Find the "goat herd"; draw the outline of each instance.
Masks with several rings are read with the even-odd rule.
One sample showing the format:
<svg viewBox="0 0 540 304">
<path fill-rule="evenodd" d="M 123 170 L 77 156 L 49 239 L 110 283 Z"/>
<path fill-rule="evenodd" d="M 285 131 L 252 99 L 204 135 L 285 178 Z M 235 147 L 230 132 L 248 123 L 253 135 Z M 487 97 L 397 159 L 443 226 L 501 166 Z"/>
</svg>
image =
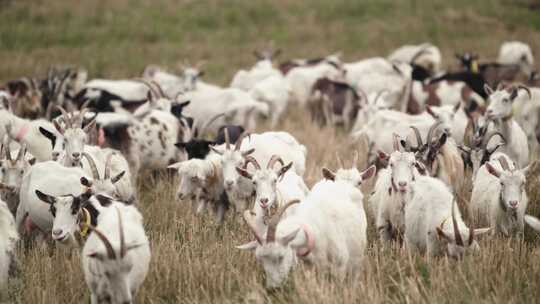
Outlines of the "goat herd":
<svg viewBox="0 0 540 304">
<path fill-rule="evenodd" d="M 478 250 L 477 237 L 488 232 L 508 237 L 523 235 L 524 223 L 540 231 L 540 221 L 526 214 L 527 198 L 524 188 L 530 157 L 529 149 L 536 151 L 540 112 L 540 86 L 529 45 L 516 41 L 502 44 L 497 62 L 479 63 L 477 55 L 468 53 L 456 55 L 461 67 L 456 71 L 443 71 L 440 49 L 430 44 L 402 46 L 386 58 L 376 57 L 345 64 L 336 53 L 323 58 L 290 60 L 275 67 L 273 61 L 279 53 L 271 48 L 254 52 L 259 61 L 250 69 L 237 72 L 228 89 L 203 82 L 201 64 L 183 67 L 179 77 L 156 66 L 147 66 L 141 78 L 125 80 L 88 79 L 84 69 L 52 68 L 44 78 L 27 77 L 7 82 L 0 90 L 0 135 L 3 140 L 1 156 L 0 251 L 0 285 L 5 289 L 16 262 L 18 239 L 83 245 L 81 259 L 92 303 L 131 303 L 149 269 L 151 250 L 137 206 L 136 180 L 142 170 L 176 169 L 180 177 L 176 198 L 196 202 L 197 214 L 213 208 L 219 225 L 230 208 L 243 218 L 254 239 L 237 248 L 252 251 L 265 270 L 267 288 L 280 287 L 298 260 L 307 261 L 340 277 L 357 274 L 367 247 L 367 213 L 375 219 L 376 229 L 382 242 L 403 242 L 408 249 L 423 252 L 430 258 L 442 255 L 460 259 L 468 250 Z M 260 117 L 268 119 L 272 128 L 276 128 L 289 103 L 297 103 L 318 125 L 344 128 L 354 141 L 366 143 L 368 166 L 364 171 L 357 170 L 358 151 L 350 151 L 355 158 L 351 166 L 340 165 L 336 173 L 323 167 L 321 180 L 309 189 L 303 180 L 308 150 L 289 133 L 277 131 L 252 134 Z M 467 226 L 456 203 L 469 201 L 462 196 L 466 170 L 472 170 L 473 193 L 468 204 L 470 219 Z M 365 209 L 361 185 L 372 176 L 376 182 Z"/>
</svg>

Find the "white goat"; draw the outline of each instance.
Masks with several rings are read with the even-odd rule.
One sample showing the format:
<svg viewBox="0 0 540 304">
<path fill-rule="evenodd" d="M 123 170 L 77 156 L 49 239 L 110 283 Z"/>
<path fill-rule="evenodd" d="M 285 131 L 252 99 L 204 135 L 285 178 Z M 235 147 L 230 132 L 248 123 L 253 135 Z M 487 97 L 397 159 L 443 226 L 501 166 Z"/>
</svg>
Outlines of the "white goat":
<svg viewBox="0 0 540 304">
<path fill-rule="evenodd" d="M 241 70 L 236 73 L 233 78 L 231 82 L 230 87 L 240 89 L 245 91 L 249 91 L 253 89 L 258 83 L 264 81 L 266 78 L 278 76 L 282 76 L 281 72 L 273 67 L 272 60 L 280 54 L 280 50 L 272 51 L 266 50 L 261 52 L 257 51 L 254 52 L 255 56 L 259 59 L 253 67 L 249 70 Z"/>
<path fill-rule="evenodd" d="M 97 226 L 92 231 L 85 244 L 81 256 L 81 260 L 86 282 L 91 293 L 91 304 L 106 303 L 133 303 L 135 295 L 144 281 L 148 271 L 151 257 L 149 242 L 144 229 L 142 214 L 133 206 L 124 206 L 117 204 L 112 208 L 108 208 L 99 218 Z"/>
<path fill-rule="evenodd" d="M 252 181 L 240 175 L 237 170 L 238 167 L 245 168 L 245 157 L 253 152 L 252 157 L 261 163 L 268 163 L 273 155 L 278 155 L 285 163 L 292 162 L 293 164 L 292 170 L 302 177 L 305 170 L 307 149 L 303 145 L 299 144 L 295 138 L 286 132 L 267 132 L 259 134 L 252 134 L 245 140 L 246 133 L 238 139 L 233 150 L 230 146 L 228 132 L 224 132 L 226 140 L 225 149 L 216 148 L 212 148 L 215 152 L 222 155 L 222 166 L 225 189 L 229 197 L 236 207 L 237 213 L 246 209 L 253 199 L 254 186 Z"/>
<path fill-rule="evenodd" d="M 466 250 L 470 249 L 475 250 L 479 249 L 478 245 L 474 238 L 489 231 L 489 228 L 479 229 L 472 229 L 467 227 L 463 221 L 452 194 L 447 186 L 441 181 L 432 177 L 420 176 L 417 179 L 413 187 L 413 198 L 405 208 L 405 238 L 406 244 L 409 249 L 416 250 L 426 253 L 429 258 L 446 254 L 451 257 L 458 259 L 462 257 Z"/>
<path fill-rule="evenodd" d="M 364 181 L 365 181 L 375 175 L 376 167 L 373 165 L 361 172 L 357 169 L 356 165 L 358 162 L 358 151 L 354 151 L 354 155 L 352 163 L 350 168 L 346 169 L 343 163 L 339 157 L 337 158 L 338 162 L 339 169 L 335 172 L 333 172 L 327 168 L 324 167 L 322 170 L 322 174 L 325 179 L 335 181 L 340 181 L 347 182 L 351 185 L 360 189 Z"/>
<path fill-rule="evenodd" d="M 507 145 L 500 147 L 501 152 L 505 152 L 511 159 L 515 160 L 518 168 L 522 168 L 528 165 L 529 159 L 529 150 L 527 136 L 517 122 L 513 117 L 513 110 L 512 105 L 517 96 L 520 89 L 525 90 L 528 94 L 530 100 L 531 96 L 530 90 L 526 87 L 521 85 L 505 87 L 500 84 L 495 92 L 486 84 L 484 88 L 488 95 L 489 105 L 485 114 L 488 120 L 493 121 L 493 129 L 501 133 Z"/>
<path fill-rule="evenodd" d="M 245 169 L 237 167 L 237 171 L 244 177 L 252 181 L 255 189 L 255 203 L 252 210 L 255 214 L 255 223 L 257 231 L 260 235 L 264 235 L 270 216 L 287 202 L 295 200 L 304 200 L 309 191 L 302 178 L 294 172 L 289 170 L 293 165 L 292 161 L 286 166 L 278 155 L 274 155 L 268 163 L 266 168 L 262 169 L 258 162 L 251 156 L 246 156 L 246 163 L 252 163 L 256 170 L 254 173 L 250 173 Z M 274 168 L 276 163 L 280 163 L 281 167 L 276 171 Z"/>
<path fill-rule="evenodd" d="M 366 232 L 367 222 L 364 210 L 357 202 L 362 200 L 362 194 L 359 190 L 344 182 L 321 181 L 315 185 L 306 198 L 295 208 L 294 213 L 281 220 L 281 217 L 288 206 L 298 201 L 290 202 L 280 209 L 275 216 L 271 218 L 265 238 L 255 230 L 253 216 L 250 211 L 245 211 L 244 218 L 257 240 L 252 247 L 241 249 L 255 249 L 255 256 L 262 265 L 266 274 L 266 286 L 270 288 L 278 287 L 286 280 L 289 273 L 300 259 L 310 262 L 320 269 L 329 271 L 343 279 L 347 273 L 357 274 L 361 264 L 367 244 L 367 237 Z"/>
<path fill-rule="evenodd" d="M 0 249 L 1 247 L 0 256 L 0 293 L 2 294 L 7 291 L 10 268 L 16 263 L 15 258 L 15 246 L 19 238 L 12 214 L 8 208 L 5 202 L 0 200 Z"/>
<path fill-rule="evenodd" d="M 438 47 L 429 43 L 424 43 L 419 45 L 404 45 L 398 48 L 391 53 L 387 58 L 391 61 L 397 61 L 414 64 L 421 66 L 431 72 L 432 76 L 439 72 L 441 68 L 442 58 L 440 50 Z"/>
<path fill-rule="evenodd" d="M 525 190 L 526 174 L 528 167 L 520 170 L 516 168 L 516 166 L 508 156 L 502 153 L 494 153 L 489 162 L 485 163 L 479 170 L 475 179 L 471 197 L 470 212 L 475 218 L 481 221 L 488 221 L 495 233 L 510 236 L 523 233 L 524 225 L 524 216 L 528 203 L 528 198 Z"/>
<path fill-rule="evenodd" d="M 192 159 L 172 164 L 168 168 L 176 169 L 180 178 L 180 182 L 176 194 L 177 199 L 182 201 L 187 199 L 198 200 L 197 214 L 199 214 L 206 209 L 206 207 L 209 203 L 216 211 L 216 220 L 219 225 L 223 223 L 224 217 L 228 204 L 224 188 L 221 159 L 221 155 L 212 152 L 204 159 Z"/>
<path fill-rule="evenodd" d="M 249 92 L 252 97 L 256 100 L 268 104 L 270 123 L 272 128 L 276 127 L 280 118 L 285 111 L 289 100 L 289 96 L 290 88 L 289 84 L 279 71 L 278 69 L 276 75 L 272 75 L 256 83 Z"/>
<path fill-rule="evenodd" d="M 6 202 L 10 211 L 15 215 L 19 202 L 20 189 L 23 177 L 30 167 L 30 163 L 25 157 L 26 149 L 22 146 L 18 152 L 16 158 L 13 158 L 9 141 L 4 141 L 2 148 L 2 152 L 0 152 L 0 166 L 1 178 L 0 187 L 2 200 Z"/>
<path fill-rule="evenodd" d="M 509 41 L 503 43 L 500 48 L 498 56 L 497 62 L 501 64 L 516 64 L 520 66 L 522 72 L 529 77 L 533 71 L 534 67 L 534 58 L 531 49 L 529 45 L 522 42 L 516 41 Z"/>
</svg>

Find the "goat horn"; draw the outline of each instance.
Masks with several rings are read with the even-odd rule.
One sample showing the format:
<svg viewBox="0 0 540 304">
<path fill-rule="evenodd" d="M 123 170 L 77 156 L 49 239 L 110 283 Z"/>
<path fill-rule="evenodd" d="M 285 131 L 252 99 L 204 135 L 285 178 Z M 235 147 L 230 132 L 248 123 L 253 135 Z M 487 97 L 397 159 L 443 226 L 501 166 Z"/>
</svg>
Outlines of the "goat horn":
<svg viewBox="0 0 540 304">
<path fill-rule="evenodd" d="M 16 160 L 17 161 L 18 161 L 22 160 L 27 151 L 26 146 L 27 145 L 21 145 L 21 146 L 18 153 Z"/>
<path fill-rule="evenodd" d="M 105 164 L 104 177 L 105 180 L 110 178 L 111 168 L 111 164 L 113 155 L 117 153 L 114 152 L 112 152 L 107 156 Z"/>
<path fill-rule="evenodd" d="M 253 165 L 256 169 L 257 170 L 261 170 L 261 167 L 257 160 L 254 157 L 250 156 L 246 156 L 245 159 L 244 167 L 247 168 L 247 166 L 249 163 L 253 164 Z"/>
<path fill-rule="evenodd" d="M 414 64 L 414 63 L 421 55 L 425 54 L 429 54 L 428 47 L 429 49 L 430 45 L 425 45 L 420 49 L 419 49 L 411 59 L 410 64 Z"/>
<path fill-rule="evenodd" d="M 510 168 L 508 163 L 505 157 L 504 156 L 500 156 L 498 159 L 499 163 L 500 163 L 502 168 L 506 171 L 510 171 Z"/>
<path fill-rule="evenodd" d="M 152 86 L 150 82 L 149 83 L 146 79 L 138 78 L 134 80 L 142 83 L 148 87 L 151 93 L 154 96 L 158 98 L 161 98 L 158 96 L 160 96 L 159 92 L 157 92 L 153 86 Z"/>
<path fill-rule="evenodd" d="M 336 150 L 336 158 L 338 165 L 340 168 L 344 168 L 344 164 L 340 157 L 338 152 Z"/>
<path fill-rule="evenodd" d="M 88 153 L 84 152 L 82 152 L 82 156 L 86 158 L 90 167 L 92 174 L 93 178 L 96 180 L 100 180 L 99 173 L 96 165 L 94 160 Z"/>
<path fill-rule="evenodd" d="M 95 227 L 91 225 L 90 224 L 89 228 L 91 231 L 95 233 L 98 238 L 102 241 L 106 249 L 108 258 L 111 259 L 116 259 L 116 255 L 110 242 L 106 236 L 99 230 Z"/>
<path fill-rule="evenodd" d="M 353 158 L 351 166 L 351 168 L 355 168 L 358 162 L 359 156 L 359 154 L 357 150 L 356 149 L 353 153 Z"/>
<path fill-rule="evenodd" d="M 80 125 L 81 129 L 84 121 L 84 117 L 87 111 L 89 110 L 88 105 L 90 104 L 91 100 L 92 99 L 88 99 L 82 106 L 79 111 L 79 113 L 77 117 L 76 118 L 80 120 Z M 74 123 L 75 121 L 75 116 L 73 119 Z"/>
<path fill-rule="evenodd" d="M 269 225 L 268 223 L 267 237 L 266 242 L 268 243 L 275 242 L 275 236 L 277 225 L 279 222 L 282 216 L 286 210 L 288 208 L 291 206 L 300 202 L 300 200 L 296 199 L 290 201 L 281 208 L 278 211 L 270 220 Z"/>
<path fill-rule="evenodd" d="M 469 236 L 468 245 L 471 246 L 474 240 L 474 230 L 473 228 L 469 228 Z"/>
<path fill-rule="evenodd" d="M 400 151 L 399 136 L 398 134 L 394 133 L 393 134 L 393 147 L 394 151 Z"/>
<path fill-rule="evenodd" d="M 443 122 L 439 121 L 435 123 L 430 127 L 430 128 L 427 135 L 426 142 L 429 145 L 431 145 L 432 141 L 432 137 L 434 136 L 435 131 L 442 123 Z"/>
<path fill-rule="evenodd" d="M 277 155 L 273 155 L 269 161 L 267 165 L 267 169 L 273 169 L 274 166 L 276 162 L 278 162 L 282 165 L 280 166 L 284 166 L 284 163 L 282 159 Z"/>
<path fill-rule="evenodd" d="M 237 140 L 235 144 L 235 150 L 238 151 L 239 151 L 241 146 L 242 142 L 246 136 L 250 135 L 248 134 L 250 133 L 246 132 L 241 135 L 240 136 Z"/>
<path fill-rule="evenodd" d="M 258 234 L 252 219 L 253 217 L 250 210 L 245 210 L 243 214 L 243 217 L 246 223 L 256 239 L 259 244 L 262 245 L 263 243 L 261 236 Z"/>
<path fill-rule="evenodd" d="M 12 162 L 12 159 L 10 147 L 10 143 L 9 141 L 5 141 L 4 145 L 5 147 L 5 154 L 8 161 Z"/>
<path fill-rule="evenodd" d="M 55 107 L 61 112 L 64 119 L 65 125 L 66 123 L 66 128 L 72 128 L 73 126 L 71 118 L 68 113 L 62 106 L 59 105 Z"/>
<path fill-rule="evenodd" d="M 216 115 L 206 122 L 204 126 L 202 127 L 200 132 L 199 133 L 200 136 L 203 136 L 205 133 L 208 127 L 213 123 L 219 118 L 226 115 L 223 113 Z"/>
<path fill-rule="evenodd" d="M 117 213 L 118 217 L 119 228 L 120 248 L 120 258 L 124 258 L 127 252 L 127 250 L 125 240 L 125 234 L 124 230 L 122 217 L 120 212 L 118 208 L 116 208 Z"/>
<path fill-rule="evenodd" d="M 455 215 L 455 211 L 456 201 L 455 198 L 452 204 L 452 209 L 451 213 L 453 226 L 455 237 L 456 244 L 459 246 L 464 246 L 463 240 L 458 227 L 457 221 Z"/>
<path fill-rule="evenodd" d="M 225 128 L 224 133 L 225 140 L 226 146 L 226 150 L 230 150 L 230 141 L 229 132 L 227 128 Z"/>
<path fill-rule="evenodd" d="M 481 148 L 485 150 L 486 149 L 488 144 L 492 137 L 496 136 L 496 135 L 500 136 L 503 140 L 504 142 L 505 140 L 505 139 L 502 133 L 495 131 L 493 131 L 485 135 L 483 139 L 481 144 Z"/>
<path fill-rule="evenodd" d="M 522 89 L 526 91 L 529 97 L 529 101 L 532 97 L 532 95 L 530 89 L 526 86 L 522 84 L 518 84 L 516 87 L 516 90 Z"/>
<path fill-rule="evenodd" d="M 410 127 L 413 131 L 416 137 L 417 143 L 417 149 L 424 145 L 423 144 L 422 138 L 420 132 L 416 126 L 410 126 Z"/>
</svg>

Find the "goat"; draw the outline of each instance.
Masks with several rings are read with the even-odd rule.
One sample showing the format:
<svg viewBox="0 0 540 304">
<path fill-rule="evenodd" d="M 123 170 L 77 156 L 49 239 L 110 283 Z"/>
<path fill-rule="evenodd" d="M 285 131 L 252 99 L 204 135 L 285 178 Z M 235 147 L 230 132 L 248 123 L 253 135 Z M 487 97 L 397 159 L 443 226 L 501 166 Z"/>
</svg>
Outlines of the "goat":
<svg viewBox="0 0 540 304">
<path fill-rule="evenodd" d="M 367 245 L 367 237 L 366 233 L 367 223 L 364 209 L 355 202 L 363 200 L 361 192 L 347 183 L 341 182 L 321 181 L 315 185 L 310 193 L 295 209 L 293 214 L 281 219 L 287 208 L 299 201 L 291 201 L 277 211 L 277 213 L 270 219 L 265 239 L 254 227 L 254 215 L 249 211 L 244 211 L 244 218 L 257 241 L 253 246 L 240 248 L 255 250 L 256 259 L 261 263 L 266 275 L 266 286 L 271 289 L 282 285 L 292 268 L 296 265 L 299 259 L 310 262 L 320 269 L 328 270 L 342 280 L 346 274 L 357 274 Z"/>
<path fill-rule="evenodd" d="M 358 188 L 362 186 L 363 182 L 370 178 L 374 175 L 376 171 L 376 167 L 373 165 L 361 172 L 357 169 L 356 165 L 358 162 L 358 152 L 354 151 L 353 161 L 350 168 L 346 169 L 343 163 L 339 157 L 337 157 L 339 169 L 335 173 L 325 167 L 322 168 L 322 174 L 325 179 L 333 181 L 340 181 L 347 182 L 351 185 Z"/>
<path fill-rule="evenodd" d="M 212 152 L 203 159 L 192 159 L 172 164 L 167 168 L 176 169 L 181 180 L 176 193 L 177 199 L 181 201 L 187 199 L 198 200 L 197 214 L 200 214 L 206 207 L 209 203 L 213 207 L 216 212 L 216 220 L 220 226 L 223 223 L 225 214 L 229 206 L 229 202 L 223 186 L 223 177 L 221 159 L 221 155 Z"/>
<path fill-rule="evenodd" d="M 41 103 L 43 97 L 43 93 L 40 88 L 39 81 L 34 78 L 24 77 L 19 79 L 10 81 L 6 84 L 6 88 L 12 98 L 11 106 L 14 114 L 23 119 L 36 119 L 44 116 L 44 112 Z"/>
<path fill-rule="evenodd" d="M 361 106 L 361 99 L 367 102 L 364 92 L 362 98 L 359 94 L 360 90 L 356 90 L 346 82 L 333 80 L 327 77 L 323 77 L 316 81 L 311 90 L 311 95 L 308 103 L 308 107 L 311 113 L 312 121 L 318 121 L 320 126 L 340 124 L 344 126 L 345 130 L 351 129 Z"/>
<path fill-rule="evenodd" d="M 252 91 L 259 83 L 266 82 L 266 79 L 271 77 L 274 78 L 274 82 L 278 80 L 283 80 L 283 76 L 281 72 L 273 67 L 272 64 L 273 59 L 277 57 L 281 52 L 280 48 L 275 50 L 271 47 L 261 51 L 255 50 L 254 55 L 258 60 L 254 66 L 249 70 L 240 70 L 234 75 L 229 87 L 240 89 L 246 91 Z M 266 92 L 267 95 L 272 92 Z M 279 86 L 280 90 L 283 87 Z M 269 86 L 268 89 L 272 89 Z"/>
<path fill-rule="evenodd" d="M 90 100 L 90 106 L 100 112 L 114 112 L 113 102 L 119 102 L 123 108 L 133 111 L 146 102 L 149 94 L 149 88 L 142 82 L 135 80 L 118 80 L 94 79 L 84 84 L 79 92 L 73 98 L 75 105 L 81 105 Z"/>
<path fill-rule="evenodd" d="M 516 80 L 521 72 L 521 67 L 517 64 L 503 64 L 496 62 L 492 62 L 478 63 L 478 55 L 467 53 L 461 54 L 456 54 L 456 57 L 460 62 L 466 71 L 480 74 L 488 85 L 496 87 L 500 82 L 512 82 Z"/>
<path fill-rule="evenodd" d="M 0 293 L 3 294 L 7 291 L 9 276 L 16 263 L 15 253 L 16 249 L 16 244 L 19 239 L 19 236 L 14 221 L 13 216 L 5 202 L 0 200 L 0 248 L 3 248 L 0 252 Z"/>
<path fill-rule="evenodd" d="M 283 206 L 285 202 L 296 200 L 303 200 L 309 191 L 302 178 L 294 172 L 289 170 L 293 164 L 291 161 L 287 166 L 279 156 L 273 155 L 268 163 L 266 168 L 262 169 L 256 159 L 250 156 L 246 156 L 246 164 L 251 162 L 257 171 L 250 173 L 245 169 L 240 167 L 236 168 L 239 174 L 253 182 L 255 195 L 255 203 L 253 209 L 256 221 L 255 222 L 257 230 L 260 234 L 264 234 L 270 217 L 277 210 Z M 276 171 L 274 168 L 276 163 L 280 163 L 281 167 Z"/>
<path fill-rule="evenodd" d="M 257 161 L 264 163 L 269 161 L 273 155 L 277 155 L 281 157 L 284 162 L 293 162 L 292 170 L 300 176 L 302 176 L 305 170 L 305 164 L 307 152 L 305 146 L 299 144 L 295 138 L 286 132 L 267 132 L 259 134 L 252 134 L 245 140 L 246 133 L 237 140 L 233 149 L 231 148 L 228 133 L 226 131 L 226 142 L 224 148 L 213 147 L 211 149 L 222 156 L 222 165 L 225 190 L 236 208 L 236 212 L 240 212 L 246 209 L 248 204 L 253 200 L 253 195 L 254 187 L 252 182 L 239 174 L 236 168 L 245 166 L 245 156 L 252 154 Z"/>
<path fill-rule="evenodd" d="M 9 141 L 3 141 L 2 150 L 0 164 L 2 176 L 1 179 L 0 188 L 2 189 L 1 194 L 2 199 L 7 205 L 12 214 L 15 215 L 19 202 L 20 189 L 23 176 L 29 170 L 31 163 L 25 158 L 26 150 L 25 146 L 20 148 L 15 159 L 12 154 Z"/>
<path fill-rule="evenodd" d="M 516 41 L 507 41 L 502 44 L 499 51 L 497 62 L 501 64 L 515 64 L 519 65 L 522 72 L 528 77 L 533 74 L 534 62 L 534 58 L 530 46 L 522 42 Z"/>
<path fill-rule="evenodd" d="M 523 233 L 524 225 L 524 216 L 528 203 L 528 198 L 525 189 L 526 175 L 528 167 L 519 170 L 509 156 L 499 152 L 492 155 L 490 161 L 485 163 L 479 170 L 474 181 L 471 198 L 470 209 L 471 214 L 479 221 L 483 221 L 487 220 L 495 233 L 510 236 Z"/>
<path fill-rule="evenodd" d="M 142 214 L 133 206 L 127 206 L 115 205 L 114 208 L 109 208 L 99 219 L 96 227 L 91 226 L 92 232 L 88 238 L 82 250 L 81 257 L 85 280 L 90 291 L 92 304 L 105 303 L 132 303 L 136 294 L 146 277 L 149 267 L 151 255 L 148 238 L 144 229 Z"/>
<path fill-rule="evenodd" d="M 412 199 L 405 208 L 405 240 L 408 249 L 423 252 L 430 258 L 445 254 L 452 258 L 459 259 L 464 255 L 467 250 L 480 250 L 475 237 L 490 231 L 490 228 L 474 229 L 467 227 L 463 221 L 452 194 L 446 185 L 439 180 L 431 177 L 421 176 L 416 181 L 413 188 L 414 194 Z"/>
<path fill-rule="evenodd" d="M 513 117 L 513 110 L 512 106 L 514 101 L 518 95 L 518 91 L 522 89 L 528 93 L 529 99 L 531 98 L 531 93 L 529 89 L 522 85 L 504 87 L 501 83 L 495 92 L 487 84 L 485 87 L 486 92 L 489 96 L 489 105 L 485 114 L 487 119 L 493 122 L 493 130 L 500 132 L 507 143 L 501 148 L 501 152 L 505 152 L 512 159 L 516 161 L 518 168 L 523 168 L 529 163 L 529 150 L 527 136 L 523 130 Z"/>
<path fill-rule="evenodd" d="M 189 142 L 179 142 L 174 145 L 179 149 L 183 149 L 186 151 L 188 159 L 198 158 L 199 159 L 204 159 L 209 153 L 211 151 L 210 146 L 215 145 L 220 145 L 225 143 L 224 133 L 226 129 L 229 133 L 231 142 L 236 142 L 240 136 L 245 130 L 242 126 L 232 125 L 226 125 L 220 127 L 216 136 L 213 140 L 208 140 L 196 138 L 196 134 Z"/>
</svg>

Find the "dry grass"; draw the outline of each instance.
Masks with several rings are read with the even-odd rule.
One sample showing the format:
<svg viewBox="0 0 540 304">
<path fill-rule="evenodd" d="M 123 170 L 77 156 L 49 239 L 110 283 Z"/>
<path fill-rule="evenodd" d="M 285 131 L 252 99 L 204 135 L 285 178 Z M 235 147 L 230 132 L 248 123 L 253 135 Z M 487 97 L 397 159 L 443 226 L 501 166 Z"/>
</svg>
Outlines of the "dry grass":
<svg viewBox="0 0 540 304">
<path fill-rule="evenodd" d="M 264 1 L 196 1 L 150 0 L 85 1 L 0 1 L 0 80 L 42 72 L 51 64 L 75 64 L 87 67 L 92 76 L 127 77 L 138 75 L 147 63 L 157 63 L 172 66 L 183 58 L 209 60 L 207 78 L 224 85 L 236 69 L 252 64 L 251 50 L 271 39 L 284 48 L 286 57 L 315 56 L 342 49 L 346 59 L 385 54 L 392 48 L 407 42 L 432 41 L 441 46 L 448 61 L 454 51 L 473 50 L 493 59 L 501 41 L 515 38 L 528 41 L 535 50 L 540 50 L 540 15 L 517 4 L 525 1 L 388 1 L 334 1 L 314 0 L 307 3 L 287 0 Z M 267 293 L 262 287 L 263 275 L 252 254 L 233 248 L 250 238 L 243 224 L 229 215 L 223 227 L 216 226 L 211 215 L 195 217 L 189 203 L 173 201 L 174 180 L 165 177 L 146 180 L 140 187 L 141 200 L 139 206 L 144 215 L 153 253 L 151 270 L 137 299 L 137 303 L 290 303 L 387 303 L 418 302 L 439 303 L 462 302 L 507 303 L 537 302 L 540 297 L 539 237 L 527 230 L 525 241 L 484 238 L 481 242 L 482 251 L 459 262 L 437 259 L 428 264 L 424 257 L 410 254 L 399 249 L 379 247 L 372 224 L 368 232 L 370 245 L 361 278 L 340 283 L 301 264 L 283 289 Z M 28 251 L 20 250 L 21 274 L 10 284 L 10 303 L 88 303 L 88 294 L 81 271 L 79 252 L 36 248 Z M 309 148 L 308 163 L 305 179 L 312 186 L 319 178 L 322 166 L 334 168 L 336 150 L 347 161 L 351 161 L 353 148 L 365 151 L 364 147 L 351 144 L 342 130 L 320 129 L 310 123 L 304 110 L 292 107 L 279 128 L 290 132 Z M 535 203 L 540 197 L 538 173 L 540 166 L 536 165 L 529 175 L 528 191 L 532 200 L 531 213 L 538 215 L 539 209 Z M 370 185 L 363 192 L 369 193 Z"/>
</svg>

